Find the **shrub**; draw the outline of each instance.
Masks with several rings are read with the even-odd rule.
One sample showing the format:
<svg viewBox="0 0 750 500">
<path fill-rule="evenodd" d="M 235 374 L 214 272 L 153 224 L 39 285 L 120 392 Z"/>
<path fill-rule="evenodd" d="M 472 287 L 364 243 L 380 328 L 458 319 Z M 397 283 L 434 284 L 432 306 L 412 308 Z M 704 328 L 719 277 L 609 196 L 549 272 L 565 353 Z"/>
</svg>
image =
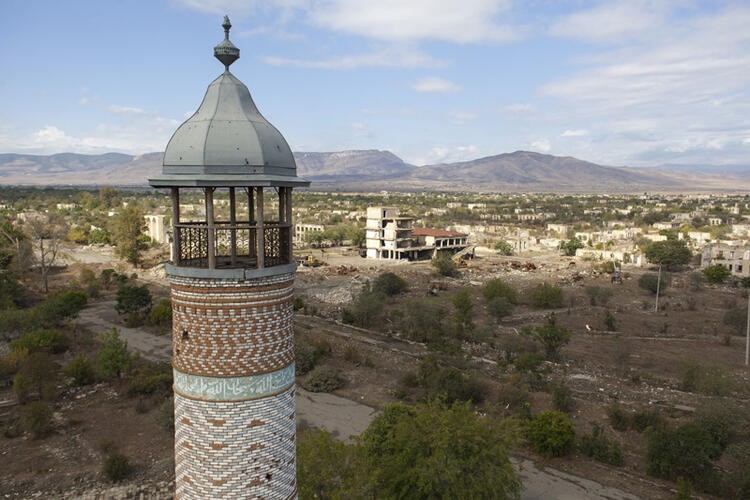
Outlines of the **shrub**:
<svg viewBox="0 0 750 500">
<path fill-rule="evenodd" d="M 331 392 L 342 387 L 346 381 L 335 371 L 329 368 L 323 367 L 315 367 L 309 374 L 305 380 L 301 384 L 303 388 L 311 392 Z"/>
<path fill-rule="evenodd" d="M 409 312 L 404 319 L 402 330 L 409 339 L 419 342 L 435 342 L 443 336 L 443 329 L 442 320 L 445 315 L 445 311 L 437 304 L 426 299 L 412 301 L 410 305 Z"/>
<path fill-rule="evenodd" d="M 518 298 L 518 292 L 513 286 L 498 278 L 487 281 L 483 290 L 483 295 L 487 303 L 497 298 L 505 298 L 507 302 L 514 305 L 517 304 Z"/>
<path fill-rule="evenodd" d="M 575 401 L 572 395 L 571 389 L 566 386 L 561 382 L 552 385 L 552 393 L 554 406 L 559 411 L 566 413 L 572 411 L 575 406 Z"/>
<path fill-rule="evenodd" d="M 606 305 L 609 301 L 613 294 L 612 290 L 608 288 L 596 285 L 591 286 L 587 286 L 585 290 L 590 300 L 590 304 L 593 306 L 601 305 L 602 306 Z"/>
<path fill-rule="evenodd" d="M 456 401 L 470 401 L 476 403 L 482 402 L 486 396 L 486 386 L 476 377 L 465 373 L 453 367 L 444 368 L 439 365 L 436 356 L 431 354 L 422 359 L 417 369 L 417 379 L 419 386 L 425 389 L 425 399 L 440 398 L 449 403 Z"/>
<path fill-rule="evenodd" d="M 455 311 L 455 317 L 457 333 L 461 335 L 468 330 L 473 329 L 473 320 L 472 316 L 473 304 L 468 290 L 462 289 L 453 296 L 452 301 Z"/>
<path fill-rule="evenodd" d="M 688 280 L 690 284 L 691 291 L 698 291 L 702 289 L 706 281 L 706 276 L 701 272 L 697 271 L 695 272 L 691 272 L 688 276 Z"/>
<path fill-rule="evenodd" d="M 499 320 L 505 317 L 512 315 L 514 310 L 514 305 L 505 297 L 494 297 L 487 302 L 487 310 L 489 314 Z"/>
<path fill-rule="evenodd" d="M 296 311 L 302 310 L 305 306 L 304 300 L 300 297 L 299 296 L 295 296 L 293 300 L 293 310 Z"/>
<path fill-rule="evenodd" d="M 314 369 L 321 357 L 330 352 L 330 345 L 327 350 L 322 344 L 314 344 L 307 341 L 302 341 L 298 340 L 296 345 L 295 370 L 297 376 L 303 375 Z"/>
<path fill-rule="evenodd" d="M 541 343 L 545 351 L 545 355 L 548 360 L 557 360 L 560 356 L 560 349 L 570 341 L 571 333 L 567 328 L 556 325 L 556 318 L 553 312 L 548 317 L 547 324 L 525 330 L 536 336 Z"/>
<path fill-rule="evenodd" d="M 52 424 L 52 411 L 47 403 L 40 401 L 36 401 L 28 404 L 24 407 L 22 417 L 22 422 L 24 430 L 28 433 L 35 439 L 39 438 L 45 435 L 51 430 Z"/>
<path fill-rule="evenodd" d="M 702 270 L 702 272 L 705 276 L 708 282 L 712 284 L 721 284 L 725 282 L 730 278 L 732 274 L 727 267 L 721 264 L 714 264 Z"/>
<path fill-rule="evenodd" d="M 345 309 L 342 312 L 342 321 L 353 324 L 362 328 L 367 328 L 373 325 L 380 316 L 383 308 L 383 295 L 379 293 L 364 289 L 358 296 L 352 305 L 351 309 Z"/>
<path fill-rule="evenodd" d="M 508 242 L 504 240 L 500 240 L 495 243 L 494 248 L 501 255 L 508 256 L 513 255 L 513 246 Z"/>
<path fill-rule="evenodd" d="M 570 452 L 575 442 L 575 430 L 572 423 L 564 413 L 557 411 L 546 411 L 540 413 L 533 417 L 527 425 L 526 435 L 534 451 L 546 457 L 551 457 L 564 456 Z"/>
<path fill-rule="evenodd" d="M 721 452 L 720 448 L 714 441 L 708 431 L 691 424 L 686 424 L 677 428 L 655 432 L 650 434 L 647 454 L 648 474 L 673 481 L 680 477 L 689 481 L 698 488 L 708 492 L 716 486 L 716 475 L 711 460 L 717 458 Z"/>
<path fill-rule="evenodd" d="M 615 430 L 620 431 L 626 431 L 630 424 L 630 419 L 626 412 L 622 408 L 619 404 L 615 403 L 607 407 L 606 411 L 609 419 L 610 423 Z"/>
<path fill-rule="evenodd" d="M 106 457 L 102 468 L 102 472 L 107 479 L 113 482 L 118 482 L 128 477 L 131 472 L 131 466 L 127 457 L 119 453 L 111 452 Z"/>
<path fill-rule="evenodd" d="M 37 351 L 44 350 L 54 354 L 65 352 L 68 348 L 69 341 L 65 334 L 56 330 L 48 329 L 38 329 L 25 333 L 11 342 L 11 347 L 13 351 L 27 350 L 29 353 Z"/>
<path fill-rule="evenodd" d="M 140 360 L 131 363 L 126 376 L 128 387 L 127 392 L 129 396 L 145 396 L 157 393 L 166 394 L 171 393 L 171 389 L 173 384 L 173 372 L 170 366 L 165 363 L 158 363 L 147 361 Z"/>
<path fill-rule="evenodd" d="M 19 365 L 19 370 L 14 379 L 13 384 L 13 390 L 19 401 L 24 401 L 35 392 L 39 399 L 46 399 L 52 397 L 55 391 L 58 367 L 49 354 L 42 352 L 36 352 L 24 358 Z"/>
<path fill-rule="evenodd" d="M 373 291 L 389 296 L 395 296 L 407 290 L 407 282 L 393 272 L 387 272 L 379 275 L 375 280 L 372 287 Z"/>
<path fill-rule="evenodd" d="M 722 367 L 718 365 L 704 366 L 698 362 L 694 361 L 689 361 L 685 365 L 680 386 L 681 390 L 689 392 L 696 392 L 711 396 L 715 396 L 726 397 L 731 395 L 734 384 L 730 374 Z"/>
<path fill-rule="evenodd" d="M 115 310 L 121 314 L 127 314 L 134 313 L 139 315 L 143 315 L 150 310 L 152 303 L 152 296 L 146 285 L 140 286 L 124 284 L 117 291 Z"/>
<path fill-rule="evenodd" d="M 623 464 L 622 450 L 618 442 L 607 437 L 600 426 L 594 425 L 591 434 L 583 435 L 580 440 L 579 445 L 579 449 L 583 454 L 596 460 L 604 463 L 618 466 Z"/>
<path fill-rule="evenodd" d="M 530 352 L 525 353 L 519 354 L 515 360 L 514 365 L 517 371 L 522 372 L 532 372 L 536 371 L 543 361 L 541 354 Z"/>
<path fill-rule="evenodd" d="M 63 369 L 63 374 L 72 379 L 74 386 L 83 386 L 95 382 L 96 377 L 93 363 L 83 354 L 79 354 L 68 362 L 68 363 Z"/>
<path fill-rule="evenodd" d="M 445 254 L 440 254 L 431 261 L 433 266 L 440 275 L 445 276 L 452 277 L 458 275 L 458 269 L 456 264 L 451 257 Z"/>
<path fill-rule="evenodd" d="M 148 323 L 154 325 L 171 325 L 172 319 L 172 312 L 171 301 L 167 299 L 162 299 L 152 308 L 148 315 Z"/>
<path fill-rule="evenodd" d="M 666 424 L 663 417 L 657 409 L 646 409 L 635 412 L 632 416 L 631 422 L 633 429 L 641 433 L 649 429 L 658 430 L 664 428 Z"/>
<path fill-rule="evenodd" d="M 664 294 L 665 290 L 671 285 L 671 278 L 669 274 L 665 272 L 662 272 L 660 281 L 658 274 L 650 273 L 644 274 L 639 278 L 638 285 L 639 287 L 656 295 L 658 285 L 660 296 Z"/>
<path fill-rule="evenodd" d="M 609 310 L 605 310 L 604 313 L 603 320 L 605 327 L 608 331 L 616 331 L 616 320 L 613 314 Z"/>
<path fill-rule="evenodd" d="M 170 396 L 160 405 L 156 415 L 157 421 L 166 431 L 173 433 L 175 428 L 174 419 L 174 398 Z"/>
<path fill-rule="evenodd" d="M 562 289 L 558 286 L 544 282 L 536 285 L 527 291 L 527 296 L 530 306 L 538 308 L 554 308 L 561 307 L 564 302 L 564 294 Z"/>
<path fill-rule="evenodd" d="M 747 319 L 747 307 L 743 307 L 739 308 L 735 307 L 726 311 L 723 317 L 723 323 L 734 328 L 736 334 L 742 335 L 745 331 Z"/>
<path fill-rule="evenodd" d="M 65 320 L 75 318 L 78 314 L 85 306 L 87 302 L 87 297 L 85 293 L 81 291 L 66 291 L 53 296 L 49 298 L 36 307 L 36 311 L 42 324 L 49 326 L 55 326 L 60 324 Z"/>
<path fill-rule="evenodd" d="M 105 377 L 121 377 L 123 371 L 129 367 L 133 358 L 127 353 L 127 341 L 120 338 L 119 332 L 115 327 L 110 332 L 102 333 L 100 337 L 102 344 L 99 349 L 97 356 L 97 363 L 100 373 Z"/>
<path fill-rule="evenodd" d="M 712 437 L 715 443 L 723 450 L 738 439 L 744 431 L 749 422 L 748 414 L 744 412 L 735 405 L 730 403 L 725 400 L 718 400 L 714 401 L 709 401 L 697 410 L 693 423 L 697 426 L 707 431 Z"/>
</svg>

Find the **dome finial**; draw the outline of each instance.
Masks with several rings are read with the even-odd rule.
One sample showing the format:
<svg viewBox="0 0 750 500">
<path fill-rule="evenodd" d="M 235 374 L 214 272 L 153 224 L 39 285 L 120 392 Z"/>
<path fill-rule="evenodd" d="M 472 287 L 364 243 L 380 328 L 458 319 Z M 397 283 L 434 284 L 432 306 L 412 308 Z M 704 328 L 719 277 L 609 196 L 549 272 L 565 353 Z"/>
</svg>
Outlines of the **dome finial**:
<svg viewBox="0 0 750 500">
<path fill-rule="evenodd" d="M 214 48 L 214 56 L 225 65 L 225 70 L 228 71 L 230 65 L 240 57 L 240 50 L 232 44 L 229 38 L 229 31 L 232 26 L 228 16 L 225 14 L 222 26 L 225 32 L 225 39 Z"/>
</svg>

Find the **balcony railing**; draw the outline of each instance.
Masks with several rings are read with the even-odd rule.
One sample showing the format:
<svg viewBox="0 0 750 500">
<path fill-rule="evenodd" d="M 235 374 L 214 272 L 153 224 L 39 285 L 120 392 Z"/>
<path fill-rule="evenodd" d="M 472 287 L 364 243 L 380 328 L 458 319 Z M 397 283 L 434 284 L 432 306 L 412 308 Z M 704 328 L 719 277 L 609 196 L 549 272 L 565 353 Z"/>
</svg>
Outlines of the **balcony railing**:
<svg viewBox="0 0 750 500">
<path fill-rule="evenodd" d="M 233 223 L 227 222 L 216 222 L 213 229 L 214 243 L 214 268 L 256 268 L 277 266 L 291 263 L 291 225 L 277 222 L 264 222 L 262 229 L 255 223 L 246 221 Z M 174 227 L 176 242 L 175 265 L 185 267 L 209 268 L 209 228 L 205 222 L 176 223 Z M 263 257 L 262 264 L 258 266 L 258 241 L 259 233 L 263 246 Z"/>
</svg>

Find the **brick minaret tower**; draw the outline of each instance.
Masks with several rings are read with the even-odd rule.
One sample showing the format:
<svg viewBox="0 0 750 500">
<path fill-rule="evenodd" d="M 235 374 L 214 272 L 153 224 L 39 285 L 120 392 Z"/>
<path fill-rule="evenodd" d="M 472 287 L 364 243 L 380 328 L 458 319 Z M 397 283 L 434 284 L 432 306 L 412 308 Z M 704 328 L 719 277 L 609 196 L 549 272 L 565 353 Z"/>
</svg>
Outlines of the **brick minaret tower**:
<svg viewBox="0 0 750 500">
<path fill-rule="evenodd" d="M 229 66 L 239 58 L 239 50 L 229 40 L 230 21 L 224 17 L 225 39 L 213 50 L 226 71 L 210 84 L 198 111 L 177 129 L 166 148 L 161 177 L 148 180 L 152 187 L 172 190 L 172 258 L 166 269 L 171 285 L 173 316 L 173 351 L 175 424 L 176 498 L 224 499 L 255 498 L 284 499 L 296 497 L 295 403 L 292 293 L 295 267 L 292 252 L 292 188 L 310 184 L 296 176 L 296 165 L 289 146 L 280 133 L 258 111 L 246 86 L 229 72 Z M 199 191 L 206 211 L 198 210 L 199 216 L 182 217 L 181 193 Z"/>
</svg>

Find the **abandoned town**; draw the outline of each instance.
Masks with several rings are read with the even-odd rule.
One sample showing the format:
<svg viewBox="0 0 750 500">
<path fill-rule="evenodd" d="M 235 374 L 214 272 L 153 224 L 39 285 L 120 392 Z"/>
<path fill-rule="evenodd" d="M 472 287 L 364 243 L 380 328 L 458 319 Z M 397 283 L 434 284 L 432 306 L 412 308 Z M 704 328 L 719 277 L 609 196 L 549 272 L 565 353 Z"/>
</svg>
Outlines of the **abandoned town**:
<svg viewBox="0 0 750 500">
<path fill-rule="evenodd" d="M 516 462 L 588 479 L 614 492 L 608 498 L 671 498 L 688 483 L 695 495 L 740 498 L 747 492 L 748 371 L 744 363 L 750 247 L 747 230 L 750 201 L 746 195 L 592 195 L 344 193 L 301 192 L 294 194 L 294 259 L 298 265 L 294 293 L 299 448 L 299 474 L 312 467 L 300 487 L 327 497 L 343 486 L 341 466 L 316 455 L 323 446 L 340 455 L 389 403 L 455 405 L 466 400 L 481 418 L 516 423 L 510 452 Z M 164 263 L 173 259 L 169 199 L 164 193 L 104 189 L 3 189 L 3 255 L 7 255 L 3 289 L 2 454 L 15 458 L 2 466 L 2 493 L 9 497 L 46 496 L 74 497 L 97 491 L 150 492 L 167 496 L 174 483 L 171 391 L 172 315 Z M 180 221 L 206 220 L 202 192 L 195 190 L 180 196 Z M 229 192 L 215 192 L 215 220 L 229 220 Z M 539 443 L 525 428 L 542 418 L 559 419 L 540 431 L 553 434 Z M 266 213 L 279 213 L 276 195 L 264 200 Z M 318 400 L 325 393 L 355 405 L 350 409 L 335 400 Z M 247 213 L 247 199 L 236 201 L 237 213 Z M 111 457 L 120 457 L 127 466 L 110 464 Z M 121 473 L 123 484 L 106 485 Z M 216 247 L 230 246 L 220 235 Z"/>
<path fill-rule="evenodd" d="M 747 58 L 750 9 L 741 3 L 556 2 L 527 5 L 493 0 L 408 2 L 171 0 L 167 2 L 9 2 L 0 7 L 5 45 L 0 86 L 0 206 L 0 498 L 77 499 L 750 499 L 750 190 Z"/>
</svg>

